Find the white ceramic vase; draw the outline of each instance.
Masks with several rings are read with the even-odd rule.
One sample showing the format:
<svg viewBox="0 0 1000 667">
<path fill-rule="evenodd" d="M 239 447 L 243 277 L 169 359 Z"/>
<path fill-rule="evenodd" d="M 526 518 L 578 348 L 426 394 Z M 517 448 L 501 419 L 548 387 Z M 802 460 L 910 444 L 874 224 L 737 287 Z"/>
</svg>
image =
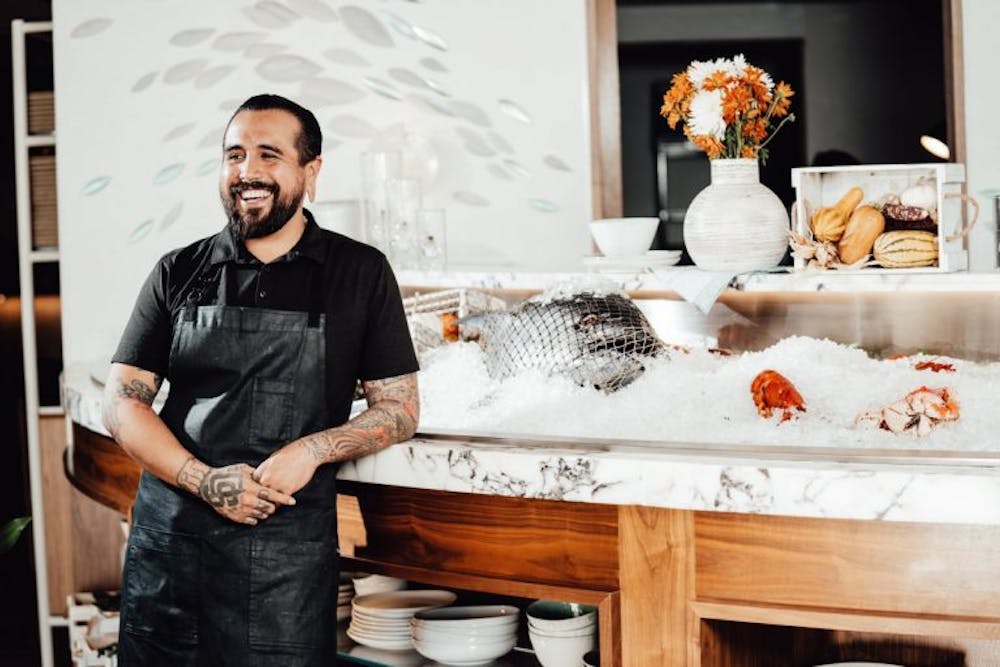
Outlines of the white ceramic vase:
<svg viewBox="0 0 1000 667">
<path fill-rule="evenodd" d="M 768 188 L 759 182 L 759 167 L 756 159 L 711 159 L 711 184 L 700 192 L 690 204 L 684 219 L 683 234 L 687 250 L 695 264 L 702 269 L 737 273 L 775 267 L 783 257 L 788 241 L 789 217 L 781 200 Z"/>
</svg>

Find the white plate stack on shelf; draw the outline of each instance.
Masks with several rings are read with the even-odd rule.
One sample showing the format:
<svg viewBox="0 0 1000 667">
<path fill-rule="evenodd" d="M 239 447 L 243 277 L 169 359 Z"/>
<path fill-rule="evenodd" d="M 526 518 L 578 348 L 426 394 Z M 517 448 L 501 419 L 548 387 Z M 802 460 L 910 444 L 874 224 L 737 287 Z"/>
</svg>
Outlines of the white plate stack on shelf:
<svg viewBox="0 0 1000 667">
<path fill-rule="evenodd" d="M 346 634 L 357 643 L 374 648 L 388 650 L 407 650 L 413 648 L 410 633 L 410 619 L 418 612 L 448 605 L 455 601 L 456 595 L 452 592 L 441 590 L 404 590 L 358 596 L 352 600 L 351 622 Z"/>
<path fill-rule="evenodd" d="M 510 605 L 480 605 L 481 606 L 445 607 L 416 613 L 410 623 L 413 645 L 419 653 L 443 665 L 483 665 L 510 652 L 516 644 L 520 610 Z"/>
<path fill-rule="evenodd" d="M 341 572 L 339 578 L 337 609 L 336 618 L 338 623 L 342 622 L 350 618 L 351 612 L 351 601 L 355 594 L 352 573 Z"/>
<path fill-rule="evenodd" d="M 529 638 L 538 661 L 543 667 L 579 667 L 583 664 L 583 656 L 597 647 L 597 615 L 595 606 L 549 600 L 540 600 L 530 604 L 527 610 Z"/>
</svg>

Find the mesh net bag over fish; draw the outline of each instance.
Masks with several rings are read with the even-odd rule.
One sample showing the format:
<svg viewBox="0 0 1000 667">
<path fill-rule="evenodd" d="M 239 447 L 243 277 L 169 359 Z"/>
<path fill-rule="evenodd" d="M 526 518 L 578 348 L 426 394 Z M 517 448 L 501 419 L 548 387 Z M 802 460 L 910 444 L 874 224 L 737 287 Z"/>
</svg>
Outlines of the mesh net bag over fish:
<svg viewBox="0 0 1000 667">
<path fill-rule="evenodd" d="M 462 319 L 459 323 L 463 338 L 479 340 L 490 377 L 503 379 L 526 369 L 537 369 L 547 374 L 565 376 L 581 386 L 591 386 L 609 393 L 626 386 L 642 374 L 649 359 L 664 352 L 664 347 L 642 312 L 625 295 L 583 292 L 574 294 L 547 293 L 525 302 L 508 312 L 491 312 Z"/>
</svg>

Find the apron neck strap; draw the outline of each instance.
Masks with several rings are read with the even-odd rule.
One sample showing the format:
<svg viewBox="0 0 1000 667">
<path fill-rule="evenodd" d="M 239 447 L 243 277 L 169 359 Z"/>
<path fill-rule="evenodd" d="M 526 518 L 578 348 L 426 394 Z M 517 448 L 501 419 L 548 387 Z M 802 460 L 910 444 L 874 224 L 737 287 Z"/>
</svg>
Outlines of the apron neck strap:
<svg viewBox="0 0 1000 667">
<path fill-rule="evenodd" d="M 319 326 L 321 314 L 325 312 L 325 296 L 323 276 L 324 273 L 322 264 L 314 264 L 311 269 L 309 306 L 308 326 L 315 329 Z"/>
</svg>

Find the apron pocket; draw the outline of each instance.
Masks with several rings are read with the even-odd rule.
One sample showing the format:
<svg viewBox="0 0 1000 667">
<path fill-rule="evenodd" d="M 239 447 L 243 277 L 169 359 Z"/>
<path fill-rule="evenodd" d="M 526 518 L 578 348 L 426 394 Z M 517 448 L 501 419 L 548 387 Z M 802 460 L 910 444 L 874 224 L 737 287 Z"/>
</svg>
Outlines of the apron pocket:
<svg viewBox="0 0 1000 667">
<path fill-rule="evenodd" d="M 251 647 L 317 647 L 329 642 L 335 627 L 334 593 L 337 577 L 335 541 L 315 542 L 259 539 L 254 537 L 251 546 L 249 613 L 249 640 Z"/>
<path fill-rule="evenodd" d="M 123 630 L 136 635 L 167 637 L 185 644 L 196 644 L 198 640 L 199 566 L 199 537 L 149 529 L 134 524 L 130 530 L 127 549 L 124 593 L 122 603 Z"/>
<path fill-rule="evenodd" d="M 251 443 L 277 441 L 283 444 L 292 439 L 292 412 L 294 392 L 294 383 L 289 381 L 255 378 L 253 382 L 249 435 Z"/>
</svg>

